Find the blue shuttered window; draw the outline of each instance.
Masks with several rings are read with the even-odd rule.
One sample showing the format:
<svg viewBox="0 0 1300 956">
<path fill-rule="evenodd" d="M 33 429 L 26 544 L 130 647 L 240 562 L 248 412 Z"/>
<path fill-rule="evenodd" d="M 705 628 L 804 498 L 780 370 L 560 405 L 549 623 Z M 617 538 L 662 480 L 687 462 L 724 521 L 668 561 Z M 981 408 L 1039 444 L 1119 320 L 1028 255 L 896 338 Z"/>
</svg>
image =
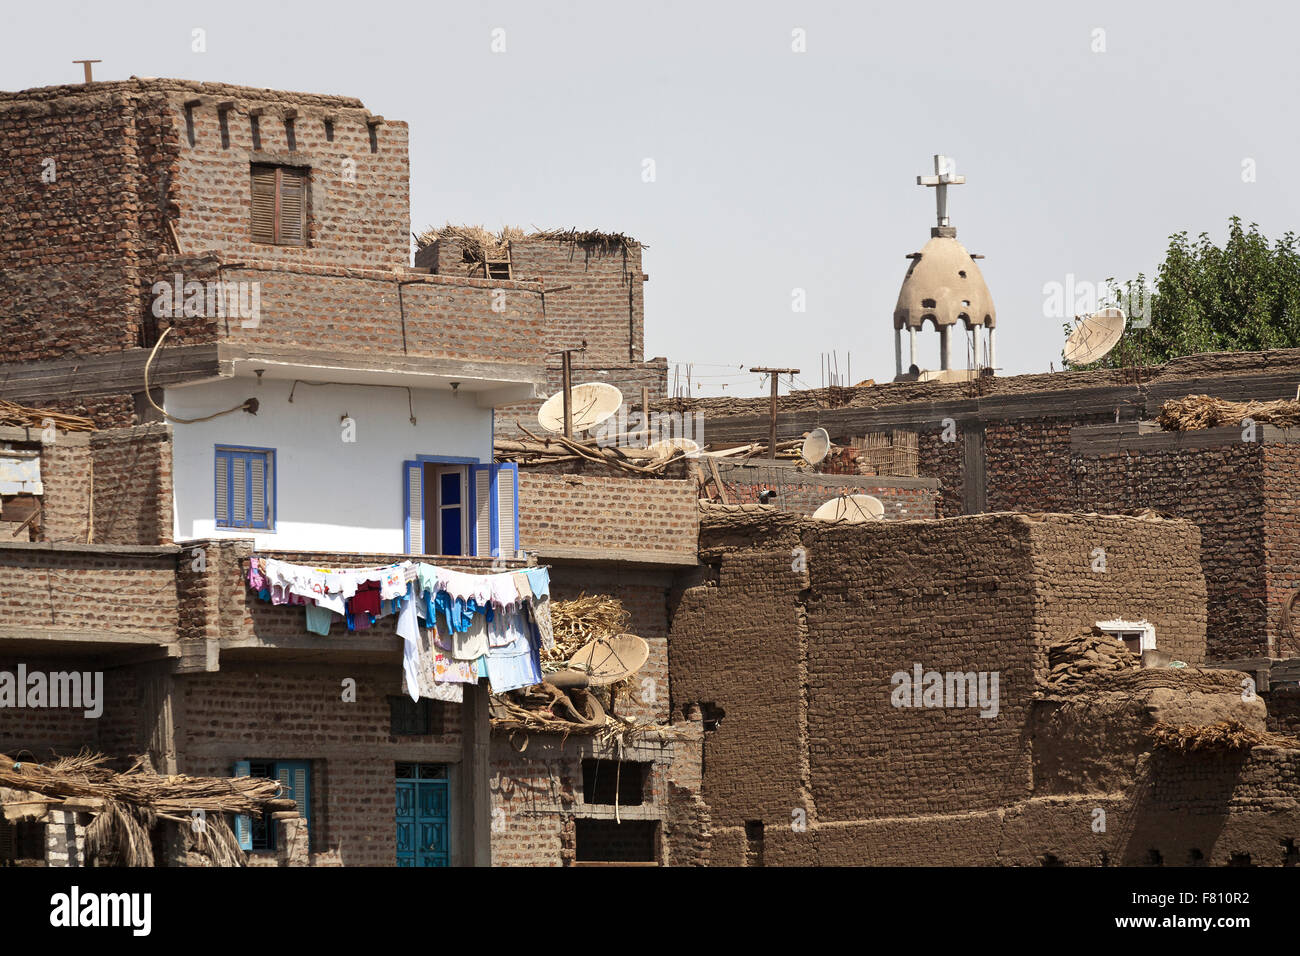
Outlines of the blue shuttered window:
<svg viewBox="0 0 1300 956">
<path fill-rule="evenodd" d="M 214 471 L 214 515 L 217 528 L 274 530 L 275 492 L 275 451 L 271 449 L 240 448 L 217 446 L 215 450 Z"/>
<path fill-rule="evenodd" d="M 255 776 L 278 780 L 281 785 L 280 797 L 295 800 L 298 812 L 306 823 L 310 840 L 311 828 L 311 761 L 287 761 L 245 760 L 234 763 L 233 776 Z M 268 812 L 256 820 L 248 815 L 235 815 L 235 832 L 240 848 L 247 851 L 275 850 L 278 845 L 275 822 Z"/>
<path fill-rule="evenodd" d="M 406 554 L 463 554 L 512 558 L 518 547 L 518 467 L 516 463 L 449 466 L 419 460 L 403 462 L 404 537 Z M 461 493 L 460 478 L 454 476 L 461 466 L 468 469 L 468 496 Z M 461 529 L 468 526 L 468 541 L 460 540 Z M 468 508 L 468 521 L 463 515 Z"/>
</svg>

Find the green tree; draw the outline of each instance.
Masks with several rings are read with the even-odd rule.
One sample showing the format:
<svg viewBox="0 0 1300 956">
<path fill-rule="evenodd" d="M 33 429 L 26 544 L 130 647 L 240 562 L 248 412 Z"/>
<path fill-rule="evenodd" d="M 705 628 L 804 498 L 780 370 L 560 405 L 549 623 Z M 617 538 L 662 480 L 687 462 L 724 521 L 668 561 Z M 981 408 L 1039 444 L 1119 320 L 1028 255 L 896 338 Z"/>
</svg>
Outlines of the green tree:
<svg viewBox="0 0 1300 956">
<path fill-rule="evenodd" d="M 1153 292 L 1147 292 L 1144 274 L 1121 285 L 1111 280 L 1107 305 L 1118 305 L 1130 315 L 1130 323 L 1118 347 L 1100 361 L 1085 368 L 1117 367 L 1140 358 L 1143 364 L 1159 364 L 1178 356 L 1198 353 L 1300 347 L 1300 250 L 1296 234 L 1288 232 L 1272 246 L 1254 223 L 1244 230 L 1239 216 L 1230 218 L 1227 242 L 1220 249 L 1203 232 L 1194 243 L 1184 231 L 1171 236 L 1165 259 L 1158 271 Z M 1133 328 L 1134 320 L 1150 319 L 1149 328 Z"/>
</svg>

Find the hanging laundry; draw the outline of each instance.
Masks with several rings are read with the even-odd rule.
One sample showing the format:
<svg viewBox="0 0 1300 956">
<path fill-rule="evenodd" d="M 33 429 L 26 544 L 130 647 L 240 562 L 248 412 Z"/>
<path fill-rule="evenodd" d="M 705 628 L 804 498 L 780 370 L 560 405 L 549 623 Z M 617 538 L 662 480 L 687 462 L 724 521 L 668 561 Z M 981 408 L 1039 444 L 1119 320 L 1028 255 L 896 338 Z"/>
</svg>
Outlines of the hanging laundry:
<svg viewBox="0 0 1300 956">
<path fill-rule="evenodd" d="M 550 611 L 549 584 L 549 572 L 546 567 L 526 568 L 523 572 L 527 578 L 534 600 L 533 604 L 534 620 L 537 629 L 541 647 L 549 652 L 554 646 L 553 628 Z"/>
<path fill-rule="evenodd" d="M 334 612 L 328 608 L 316 605 L 309 604 L 305 606 L 306 627 L 309 632 L 328 637 L 332 623 L 336 616 Z"/>
</svg>

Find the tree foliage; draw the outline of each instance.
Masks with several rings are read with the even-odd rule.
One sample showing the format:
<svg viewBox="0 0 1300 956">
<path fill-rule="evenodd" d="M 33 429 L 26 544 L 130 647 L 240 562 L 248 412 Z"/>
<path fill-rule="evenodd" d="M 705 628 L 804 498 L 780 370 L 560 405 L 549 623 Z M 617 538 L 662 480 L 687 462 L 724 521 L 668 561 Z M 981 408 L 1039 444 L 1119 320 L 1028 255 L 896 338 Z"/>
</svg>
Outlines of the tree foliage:
<svg viewBox="0 0 1300 956">
<path fill-rule="evenodd" d="M 1120 345 L 1102 360 L 1088 367 L 1114 367 L 1140 360 L 1144 364 L 1159 364 L 1179 356 L 1208 352 L 1243 351 L 1300 347 L 1300 248 L 1296 234 L 1289 232 L 1271 245 L 1254 222 L 1245 230 L 1239 217 L 1231 217 L 1225 246 L 1216 246 L 1204 232 L 1193 242 L 1184 231 L 1171 236 L 1165 259 L 1159 268 L 1153 290 L 1149 290 L 1144 274 L 1121 285 L 1111 280 L 1108 305 L 1120 305 L 1131 317 Z M 1134 328 L 1148 318 L 1148 328 Z"/>
</svg>

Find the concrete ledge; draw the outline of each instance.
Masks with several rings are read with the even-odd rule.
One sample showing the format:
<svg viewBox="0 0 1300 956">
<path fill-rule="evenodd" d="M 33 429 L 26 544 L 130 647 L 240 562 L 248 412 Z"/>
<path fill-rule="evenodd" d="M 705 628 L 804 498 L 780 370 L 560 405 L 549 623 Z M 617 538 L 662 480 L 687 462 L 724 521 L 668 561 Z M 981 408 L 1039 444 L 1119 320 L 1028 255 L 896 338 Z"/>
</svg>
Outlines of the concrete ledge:
<svg viewBox="0 0 1300 956">
<path fill-rule="evenodd" d="M 699 564 L 697 553 L 693 550 L 689 552 L 664 552 L 628 549 L 561 547 L 544 547 L 526 549 L 543 561 L 576 562 L 597 562 L 614 566 L 629 567 L 695 567 Z"/>
<path fill-rule="evenodd" d="M 176 545 L 132 545 L 82 544 L 70 542 L 28 542 L 0 541 L 0 550 L 21 550 L 89 554 L 97 555 L 116 554 L 150 556 L 174 556 L 183 549 Z"/>
</svg>

